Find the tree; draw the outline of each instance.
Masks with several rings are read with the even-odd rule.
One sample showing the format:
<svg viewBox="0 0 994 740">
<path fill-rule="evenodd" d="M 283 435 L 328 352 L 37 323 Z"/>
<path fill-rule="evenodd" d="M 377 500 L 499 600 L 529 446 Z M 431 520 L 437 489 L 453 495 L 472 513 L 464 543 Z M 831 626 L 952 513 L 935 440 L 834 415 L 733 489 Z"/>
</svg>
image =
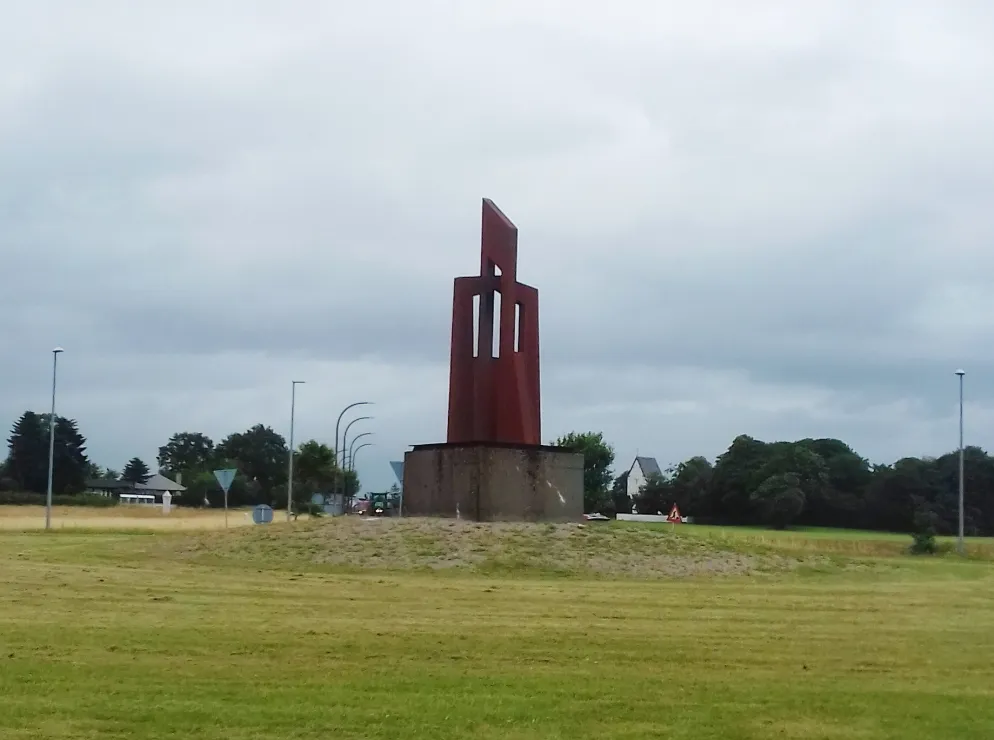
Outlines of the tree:
<svg viewBox="0 0 994 740">
<path fill-rule="evenodd" d="M 41 493 L 46 491 L 48 478 L 49 426 L 50 414 L 37 414 L 29 411 L 23 414 L 14 425 L 8 442 L 9 454 L 8 464 L 10 475 L 23 490 Z M 53 493 L 77 493 L 83 490 L 89 465 L 85 450 L 86 440 L 80 433 L 76 421 L 56 416 L 53 455 Z"/>
<path fill-rule="evenodd" d="M 147 482 L 150 477 L 150 471 L 147 465 L 139 458 L 135 457 L 128 461 L 121 475 L 121 480 L 137 484 L 143 484 Z"/>
<path fill-rule="evenodd" d="M 758 523 L 751 495 L 770 475 L 762 470 L 768 461 L 767 444 L 746 435 L 740 435 L 734 439 L 728 450 L 716 459 L 706 504 L 706 516 L 718 523 L 741 524 Z"/>
<path fill-rule="evenodd" d="M 803 511 L 805 496 L 799 476 L 793 472 L 773 475 L 768 478 L 752 493 L 751 498 L 763 523 L 778 529 L 784 529 Z"/>
<path fill-rule="evenodd" d="M 612 513 L 616 515 L 620 513 L 628 513 L 632 511 L 633 502 L 627 491 L 628 475 L 627 471 L 615 477 L 611 490 Z"/>
<path fill-rule="evenodd" d="M 681 515 L 698 518 L 707 512 L 708 493 L 713 473 L 713 469 L 709 461 L 701 456 L 696 456 L 667 469 L 667 476 L 651 476 L 638 497 L 638 509 L 647 513 L 661 512 L 668 513 L 673 504 L 678 507 Z"/>
<path fill-rule="evenodd" d="M 159 448 L 157 459 L 159 469 L 166 475 L 174 477 L 178 473 L 186 474 L 205 471 L 211 469 L 215 451 L 214 442 L 207 436 L 198 432 L 183 432 L 172 435 L 167 443 Z"/>
<path fill-rule="evenodd" d="M 0 461 L 0 491 L 11 491 L 17 488 L 17 482 L 11 477 L 9 464 L 9 460 Z"/>
<path fill-rule="evenodd" d="M 912 534 L 913 541 L 909 551 L 913 554 L 934 554 L 938 549 L 935 537 L 937 532 L 938 517 L 927 502 L 917 497 L 913 502 L 914 510 L 913 521 L 914 529 Z"/>
<path fill-rule="evenodd" d="M 824 483 L 815 490 L 806 491 L 807 499 L 804 512 L 800 520 L 804 524 L 835 527 L 854 526 L 863 520 L 866 494 L 873 476 L 871 465 L 856 453 L 845 443 L 836 439 L 806 439 L 795 443 L 818 455 L 823 462 Z"/>
<path fill-rule="evenodd" d="M 8 474 L 22 490 L 40 493 L 45 492 L 47 487 L 47 467 L 48 461 L 47 426 L 41 415 L 27 410 L 15 423 L 8 441 L 9 454 L 7 464 Z"/>
<path fill-rule="evenodd" d="M 80 432 L 76 420 L 58 417 L 55 426 L 55 446 L 54 453 L 53 490 L 65 494 L 73 494 L 81 492 L 85 489 L 86 472 L 89 461 L 86 452 L 86 441 Z M 45 414 L 46 422 L 50 415 Z"/>
<path fill-rule="evenodd" d="M 572 432 L 559 438 L 554 444 L 569 451 L 582 453 L 584 457 L 584 512 L 591 513 L 607 507 L 609 503 L 608 492 L 612 482 L 611 466 L 614 461 L 615 454 L 613 448 L 604 441 L 602 433 L 587 432 L 581 433 Z"/>
<path fill-rule="evenodd" d="M 258 482 L 262 495 L 268 499 L 277 486 L 286 485 L 288 450 L 284 438 L 268 426 L 257 424 L 245 432 L 230 435 L 217 446 L 216 451 L 217 462 L 226 461 L 234 464 L 247 481 Z"/>
<path fill-rule="evenodd" d="M 294 459 L 294 473 L 295 487 L 298 483 L 316 490 L 320 489 L 329 490 L 335 486 L 339 480 L 340 472 L 335 453 L 331 447 L 315 440 L 311 440 L 301 444 L 295 452 Z"/>
</svg>

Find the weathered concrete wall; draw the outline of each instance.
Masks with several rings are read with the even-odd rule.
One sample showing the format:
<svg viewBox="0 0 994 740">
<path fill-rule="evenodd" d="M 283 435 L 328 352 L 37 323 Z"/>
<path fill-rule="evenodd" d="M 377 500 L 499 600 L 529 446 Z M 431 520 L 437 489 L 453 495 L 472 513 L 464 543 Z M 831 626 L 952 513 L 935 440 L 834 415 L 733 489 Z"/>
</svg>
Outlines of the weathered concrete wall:
<svg viewBox="0 0 994 740">
<path fill-rule="evenodd" d="M 583 455 L 551 447 L 480 444 L 442 444 L 420 446 L 405 454 L 403 515 L 412 516 L 456 516 L 481 521 L 517 520 L 540 521 L 569 521 L 581 519 L 583 511 Z"/>
</svg>

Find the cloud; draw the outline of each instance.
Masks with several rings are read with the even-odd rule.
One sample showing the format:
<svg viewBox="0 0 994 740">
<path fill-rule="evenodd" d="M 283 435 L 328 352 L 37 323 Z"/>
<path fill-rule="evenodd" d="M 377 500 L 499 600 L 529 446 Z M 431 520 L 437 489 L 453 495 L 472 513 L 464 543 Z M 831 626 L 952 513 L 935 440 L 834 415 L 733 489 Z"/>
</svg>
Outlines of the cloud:
<svg viewBox="0 0 994 740">
<path fill-rule="evenodd" d="M 506 2 L 498 5 L 382 0 L 354 7 L 310 2 L 176 2 L 154 8 L 114 2 L 0 4 L 7 20 L 0 32 L 0 363 L 0 418 L 47 405 L 51 345 L 65 344 L 60 399 L 82 425 L 96 461 L 117 467 L 136 453 L 150 460 L 170 432 L 199 428 L 218 438 L 259 421 L 287 432 L 290 379 L 304 378 L 297 436 L 332 440 L 338 409 L 361 395 L 376 399 L 376 447 L 366 451 L 364 478 L 376 488 L 392 482 L 387 463 L 411 444 L 444 436 L 451 279 L 476 271 L 480 197 L 493 197 L 520 227 L 519 275 L 541 291 L 545 436 L 578 427 L 603 429 L 626 461 L 638 450 L 666 461 L 720 452 L 738 432 L 769 438 L 838 435 L 875 460 L 944 451 L 955 444 L 955 367 L 968 368 L 968 437 L 980 444 L 994 403 L 987 377 L 994 368 L 990 312 L 994 102 L 984 92 L 994 70 L 994 11 L 981 2 L 883 2 L 857 6 L 829 2 L 680 3 Z"/>
</svg>

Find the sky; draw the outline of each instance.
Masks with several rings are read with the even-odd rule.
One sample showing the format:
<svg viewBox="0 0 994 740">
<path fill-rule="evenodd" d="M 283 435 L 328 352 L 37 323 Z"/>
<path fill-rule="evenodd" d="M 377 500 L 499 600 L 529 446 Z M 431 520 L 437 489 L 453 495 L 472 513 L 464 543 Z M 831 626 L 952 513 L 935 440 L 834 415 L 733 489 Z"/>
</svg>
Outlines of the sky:
<svg viewBox="0 0 994 740">
<path fill-rule="evenodd" d="M 966 370 L 965 442 L 990 448 L 994 406 L 994 95 L 994 5 L 986 1 L 823 1 L 505 0 L 497 4 L 451 0 L 86 2 L 0 0 L 0 399 L 0 426 L 50 404 L 52 348 L 59 344 L 58 413 L 78 419 L 94 462 L 119 469 L 134 455 L 154 466 L 157 449 L 176 431 L 202 431 L 216 440 L 260 422 L 289 437 L 291 380 L 298 380 L 295 439 L 334 442 L 336 417 L 346 403 L 371 399 L 370 420 L 351 428 L 374 433 L 355 461 L 366 489 L 383 490 L 395 480 L 388 464 L 412 445 L 445 438 L 452 279 L 478 271 L 481 198 L 491 197 L 519 228 L 519 278 L 540 292 L 543 438 L 599 430 L 616 449 L 619 472 L 639 453 L 667 465 L 700 453 L 713 459 L 740 433 L 767 440 L 838 436 L 874 463 L 947 452 L 958 445 L 958 367 Z"/>
</svg>

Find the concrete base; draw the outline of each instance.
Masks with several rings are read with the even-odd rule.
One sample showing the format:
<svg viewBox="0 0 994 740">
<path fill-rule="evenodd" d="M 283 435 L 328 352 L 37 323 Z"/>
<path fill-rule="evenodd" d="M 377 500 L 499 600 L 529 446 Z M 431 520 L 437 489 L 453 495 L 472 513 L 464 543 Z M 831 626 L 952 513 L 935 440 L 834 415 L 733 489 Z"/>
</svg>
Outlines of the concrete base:
<svg viewBox="0 0 994 740">
<path fill-rule="evenodd" d="M 421 445 L 406 453 L 404 462 L 403 515 L 457 517 L 478 521 L 579 521 L 583 513 L 583 455 L 548 446 L 503 445 L 491 443 Z"/>
</svg>

